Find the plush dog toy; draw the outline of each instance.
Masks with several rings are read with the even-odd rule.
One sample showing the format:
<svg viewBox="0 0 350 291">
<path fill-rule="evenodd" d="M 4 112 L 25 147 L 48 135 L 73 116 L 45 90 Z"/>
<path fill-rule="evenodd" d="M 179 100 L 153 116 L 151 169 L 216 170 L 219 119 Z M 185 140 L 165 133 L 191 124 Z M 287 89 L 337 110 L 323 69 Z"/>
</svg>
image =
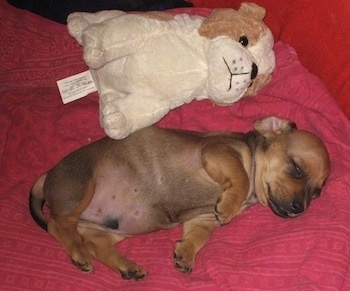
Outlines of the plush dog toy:
<svg viewBox="0 0 350 291">
<path fill-rule="evenodd" d="M 215 104 L 230 105 L 244 96 L 253 94 L 270 80 L 275 64 L 275 57 L 272 49 L 274 43 L 272 33 L 263 22 L 265 9 L 252 3 L 242 3 L 238 11 L 231 9 L 215 9 L 207 18 L 185 14 L 175 15 L 163 12 L 152 12 L 137 14 L 129 14 L 116 10 L 87 13 L 79 12 L 70 14 L 67 20 L 69 33 L 83 46 L 85 61 L 90 68 L 100 95 L 100 119 L 106 133 L 111 137 L 117 139 L 124 138 L 132 132 L 157 122 L 172 109 L 194 100 L 211 99 Z"/>
</svg>

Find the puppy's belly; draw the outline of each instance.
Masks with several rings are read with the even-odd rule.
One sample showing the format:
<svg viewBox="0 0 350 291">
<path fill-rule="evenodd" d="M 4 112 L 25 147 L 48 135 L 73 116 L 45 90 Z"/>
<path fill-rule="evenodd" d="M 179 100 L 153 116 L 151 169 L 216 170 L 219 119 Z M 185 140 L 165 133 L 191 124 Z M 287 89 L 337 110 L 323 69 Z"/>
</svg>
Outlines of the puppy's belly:
<svg viewBox="0 0 350 291">
<path fill-rule="evenodd" d="M 170 177 L 164 177 L 161 182 L 155 182 L 154 179 L 143 181 L 141 177 L 125 177 L 125 175 L 118 175 L 118 179 L 114 176 L 107 176 L 100 179 L 96 186 L 96 190 L 91 202 L 81 215 L 81 219 L 86 220 L 107 228 L 113 232 L 124 235 L 132 235 L 150 232 L 155 230 L 171 228 L 181 223 L 198 215 L 206 213 L 213 213 L 216 201 L 222 190 L 216 183 L 211 182 L 206 179 L 190 179 L 180 174 L 175 174 Z"/>
<path fill-rule="evenodd" d="M 165 212 L 153 207 L 136 203 L 134 205 L 123 203 L 121 204 L 118 203 L 114 204 L 99 204 L 99 206 L 94 205 L 90 205 L 88 209 L 82 214 L 81 219 L 93 222 L 105 228 L 107 228 L 112 232 L 127 236 L 151 232 L 160 229 L 170 228 L 177 225 L 178 223 L 170 221 Z"/>
<path fill-rule="evenodd" d="M 96 196 L 85 211 L 81 214 L 81 219 L 93 222 L 107 228 L 111 231 L 119 234 L 130 235 L 140 234 L 150 232 L 161 229 L 171 228 L 191 218 L 204 213 L 214 213 L 215 202 L 217 198 L 205 201 L 201 201 L 201 205 L 184 205 L 180 203 L 181 199 L 176 205 L 163 199 L 157 202 L 151 200 L 148 194 L 142 191 L 139 195 L 133 195 L 133 193 L 109 196 L 104 195 Z M 135 199 L 129 199 L 131 195 Z"/>
</svg>

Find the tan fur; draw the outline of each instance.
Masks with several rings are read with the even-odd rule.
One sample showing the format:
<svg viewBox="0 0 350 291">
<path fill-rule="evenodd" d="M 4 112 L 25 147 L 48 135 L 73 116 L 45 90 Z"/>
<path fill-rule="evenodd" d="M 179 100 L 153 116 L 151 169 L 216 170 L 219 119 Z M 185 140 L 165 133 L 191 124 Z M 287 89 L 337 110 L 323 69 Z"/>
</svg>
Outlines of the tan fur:
<svg viewBox="0 0 350 291">
<path fill-rule="evenodd" d="M 278 215 L 285 217 L 294 217 L 305 211 L 313 198 L 317 198 L 329 173 L 329 159 L 326 149 L 320 140 L 310 133 L 296 129 L 291 121 L 269 117 L 255 122 L 255 131 L 247 133 L 211 133 L 205 134 L 168 130 L 151 127 L 138 131 L 122 141 L 106 138 L 74 151 L 34 184 L 30 199 L 30 207 L 33 218 L 63 245 L 75 264 L 83 271 L 89 272 L 93 270 L 93 259 L 97 259 L 127 279 L 141 279 L 148 273 L 143 268 L 125 258 L 114 246 L 127 236 L 168 228 L 183 224 L 183 238 L 175 245 L 174 256 L 175 267 L 182 272 L 188 272 L 192 270 L 197 252 L 205 245 L 214 229 L 220 225 L 226 224 L 247 207 L 257 202 L 267 205 Z M 44 200 L 48 206 L 51 215 L 47 222 L 42 211 Z"/>
<path fill-rule="evenodd" d="M 173 14 L 162 11 L 148 11 L 143 13 L 144 16 L 158 20 L 167 21 L 171 20 L 175 17 L 174 16 Z"/>
<path fill-rule="evenodd" d="M 265 34 L 266 26 L 262 21 L 263 17 L 261 18 L 253 18 L 254 15 L 250 15 L 246 12 L 242 13 L 242 5 L 241 8 L 237 11 L 233 9 L 222 9 L 218 8 L 213 11 L 203 22 L 201 26 L 198 30 L 199 34 L 204 37 L 211 39 L 223 35 L 228 36 L 233 39 L 239 41 L 240 36 L 245 36 L 249 39 L 249 43 L 248 47 L 252 46 L 257 43 L 260 38 Z M 259 7 L 260 10 L 264 8 Z"/>
</svg>

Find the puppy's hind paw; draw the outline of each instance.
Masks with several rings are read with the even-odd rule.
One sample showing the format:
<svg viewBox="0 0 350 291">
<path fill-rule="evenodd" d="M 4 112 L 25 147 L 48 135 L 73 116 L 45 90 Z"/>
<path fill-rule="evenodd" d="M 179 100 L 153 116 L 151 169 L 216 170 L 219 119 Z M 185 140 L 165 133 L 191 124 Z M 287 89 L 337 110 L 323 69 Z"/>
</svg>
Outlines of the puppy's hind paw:
<svg viewBox="0 0 350 291">
<path fill-rule="evenodd" d="M 76 266 L 82 271 L 86 273 L 92 273 L 94 271 L 94 267 L 93 267 L 92 263 L 90 263 L 87 261 L 83 262 L 79 262 L 72 259 L 72 263 Z"/>
</svg>

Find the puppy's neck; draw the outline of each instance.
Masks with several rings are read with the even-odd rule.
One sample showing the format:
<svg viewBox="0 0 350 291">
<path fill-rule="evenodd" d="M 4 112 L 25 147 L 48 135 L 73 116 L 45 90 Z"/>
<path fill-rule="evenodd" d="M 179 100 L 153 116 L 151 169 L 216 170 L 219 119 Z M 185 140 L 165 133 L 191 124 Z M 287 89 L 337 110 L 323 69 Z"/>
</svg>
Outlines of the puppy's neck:
<svg viewBox="0 0 350 291">
<path fill-rule="evenodd" d="M 255 157 L 255 153 L 258 143 L 258 135 L 255 131 L 251 131 L 246 134 L 244 138 L 251 151 L 251 155 L 250 182 L 249 191 L 246 199 L 242 205 L 240 212 L 249 207 L 259 202 L 258 198 L 255 191 L 255 172 L 256 168 Z"/>
</svg>

